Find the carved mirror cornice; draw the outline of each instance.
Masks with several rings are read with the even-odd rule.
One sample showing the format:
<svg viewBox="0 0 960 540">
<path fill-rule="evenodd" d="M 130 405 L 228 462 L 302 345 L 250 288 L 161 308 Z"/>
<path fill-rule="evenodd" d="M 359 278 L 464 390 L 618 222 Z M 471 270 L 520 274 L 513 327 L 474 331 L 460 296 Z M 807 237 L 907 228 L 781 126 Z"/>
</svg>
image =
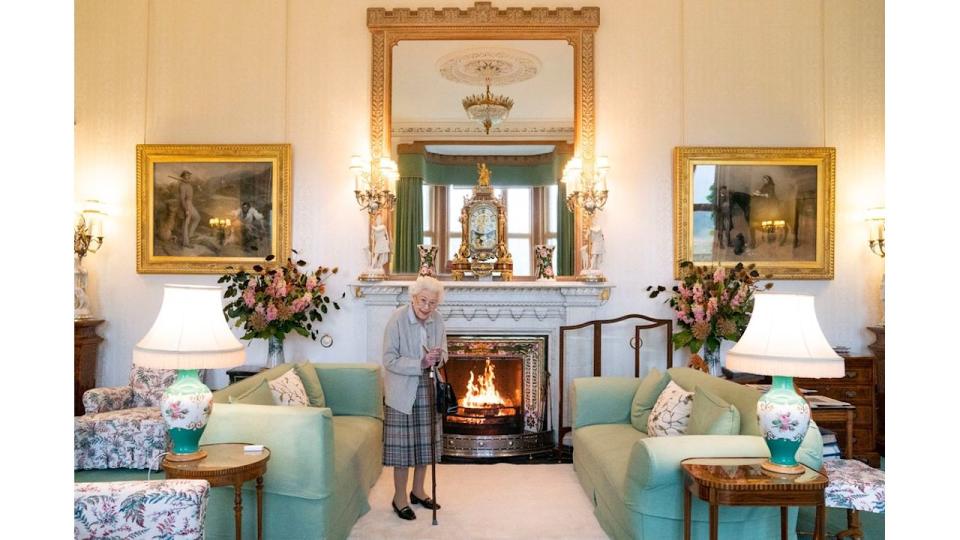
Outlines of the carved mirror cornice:
<svg viewBox="0 0 960 540">
<path fill-rule="evenodd" d="M 417 8 L 368 8 L 367 25 L 372 37 L 372 55 L 370 152 L 374 161 L 390 155 L 392 146 L 391 106 L 393 71 L 393 49 L 399 42 L 407 40 L 565 40 L 573 49 L 574 152 L 591 163 L 595 155 L 595 78 L 594 41 L 600 15 L 598 7 L 568 8 L 496 8 L 489 2 L 476 2 L 472 8 Z M 578 253 L 582 240 L 579 234 L 574 236 L 574 253 Z M 574 230 L 580 230 L 581 216 L 576 212 Z M 581 265 L 575 257 L 576 274 Z"/>
</svg>

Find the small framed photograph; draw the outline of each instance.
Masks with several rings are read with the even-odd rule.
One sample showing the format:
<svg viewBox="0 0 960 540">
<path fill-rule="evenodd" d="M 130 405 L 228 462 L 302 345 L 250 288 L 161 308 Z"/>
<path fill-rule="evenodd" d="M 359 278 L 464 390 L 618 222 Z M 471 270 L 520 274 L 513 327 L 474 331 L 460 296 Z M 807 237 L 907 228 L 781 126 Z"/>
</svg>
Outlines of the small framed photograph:
<svg viewBox="0 0 960 540">
<path fill-rule="evenodd" d="M 137 273 L 219 274 L 230 272 L 228 267 L 253 266 L 272 254 L 284 261 L 290 252 L 291 212 L 290 144 L 270 145 L 137 145 Z"/>
<path fill-rule="evenodd" d="M 834 205 L 836 152 L 834 148 L 818 147 L 789 148 L 781 147 L 676 147 L 674 156 L 675 250 L 675 277 L 680 278 L 680 262 L 688 260 L 698 265 L 734 266 L 739 262 L 756 264 L 761 275 L 770 275 L 774 279 L 834 279 Z"/>
</svg>

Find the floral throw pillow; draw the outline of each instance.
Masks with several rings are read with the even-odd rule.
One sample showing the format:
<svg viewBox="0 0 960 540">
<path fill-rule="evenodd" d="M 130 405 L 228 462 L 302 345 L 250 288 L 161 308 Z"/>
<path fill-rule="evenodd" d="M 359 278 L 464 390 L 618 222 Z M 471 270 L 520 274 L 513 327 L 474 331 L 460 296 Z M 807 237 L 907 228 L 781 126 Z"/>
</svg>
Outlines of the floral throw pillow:
<svg viewBox="0 0 960 540">
<path fill-rule="evenodd" d="M 685 434 L 693 406 L 693 392 L 688 392 L 675 383 L 671 381 L 659 396 L 648 419 L 647 432 L 649 436 L 671 436 Z"/>
<path fill-rule="evenodd" d="M 291 369 L 281 376 L 269 382 L 269 386 L 276 404 L 284 406 L 309 406 L 309 399 L 304 386 L 299 377 L 297 376 L 296 371 Z"/>
</svg>

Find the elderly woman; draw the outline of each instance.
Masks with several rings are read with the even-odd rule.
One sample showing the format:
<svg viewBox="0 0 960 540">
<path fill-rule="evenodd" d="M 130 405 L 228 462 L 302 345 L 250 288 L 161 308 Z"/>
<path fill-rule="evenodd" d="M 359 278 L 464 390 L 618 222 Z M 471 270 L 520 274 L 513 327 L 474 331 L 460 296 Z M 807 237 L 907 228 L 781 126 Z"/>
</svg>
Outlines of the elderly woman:
<svg viewBox="0 0 960 540">
<path fill-rule="evenodd" d="M 410 304 L 395 311 L 386 325 L 382 359 L 385 370 L 384 466 L 393 466 L 395 491 L 392 504 L 394 510 L 401 519 L 410 520 L 417 518 L 409 503 L 417 503 L 428 509 L 440 508 L 426 493 L 424 487 L 427 465 L 431 463 L 431 420 L 436 418 L 434 447 L 439 458 L 441 426 L 438 416 L 430 408 L 433 389 L 430 369 L 447 361 L 447 342 L 442 318 L 436 310 L 443 297 L 443 285 L 433 277 L 420 277 L 409 288 Z M 414 467 L 413 484 L 408 503 L 407 491 L 409 467 Z"/>
</svg>

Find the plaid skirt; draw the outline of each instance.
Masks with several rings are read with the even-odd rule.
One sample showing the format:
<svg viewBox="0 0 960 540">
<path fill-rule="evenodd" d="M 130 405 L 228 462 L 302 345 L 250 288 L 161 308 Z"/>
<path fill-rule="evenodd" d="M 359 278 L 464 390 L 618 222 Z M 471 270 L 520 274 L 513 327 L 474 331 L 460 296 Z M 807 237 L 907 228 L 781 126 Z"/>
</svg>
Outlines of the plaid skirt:
<svg viewBox="0 0 960 540">
<path fill-rule="evenodd" d="M 383 466 L 409 467 L 432 464 L 430 450 L 431 420 L 434 416 L 430 408 L 431 379 L 427 370 L 421 373 L 411 414 L 406 414 L 385 405 Z M 436 462 L 440 462 L 442 433 L 441 414 L 436 414 L 435 442 Z"/>
</svg>

